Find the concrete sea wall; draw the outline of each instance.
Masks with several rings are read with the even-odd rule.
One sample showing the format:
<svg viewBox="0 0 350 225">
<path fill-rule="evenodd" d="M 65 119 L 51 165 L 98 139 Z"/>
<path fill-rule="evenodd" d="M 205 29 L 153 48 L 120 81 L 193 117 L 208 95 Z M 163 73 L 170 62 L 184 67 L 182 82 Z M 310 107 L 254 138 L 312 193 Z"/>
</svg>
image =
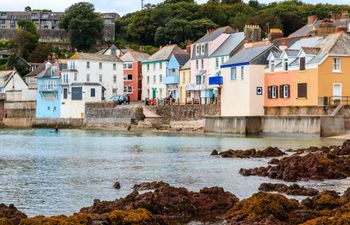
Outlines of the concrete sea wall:
<svg viewBox="0 0 350 225">
<path fill-rule="evenodd" d="M 206 119 L 204 131 L 210 133 L 235 134 L 241 135 L 258 134 L 270 134 L 274 135 L 291 134 L 302 134 L 315 135 L 325 137 L 345 134 L 346 129 L 345 128 L 345 120 L 343 116 L 338 116 L 334 117 L 328 116 L 264 116 L 260 117 L 207 117 Z"/>
</svg>

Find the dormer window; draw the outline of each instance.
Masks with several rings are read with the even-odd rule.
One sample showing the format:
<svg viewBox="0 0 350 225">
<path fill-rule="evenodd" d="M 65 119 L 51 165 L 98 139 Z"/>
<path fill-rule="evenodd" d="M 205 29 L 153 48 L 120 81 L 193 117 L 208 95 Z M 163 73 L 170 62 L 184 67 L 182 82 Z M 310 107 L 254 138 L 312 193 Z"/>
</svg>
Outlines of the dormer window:
<svg viewBox="0 0 350 225">
<path fill-rule="evenodd" d="M 270 72 L 274 72 L 275 70 L 275 61 L 274 60 L 270 60 L 269 65 Z"/>
<path fill-rule="evenodd" d="M 200 54 L 200 45 L 197 45 L 196 48 L 196 53 L 198 57 Z"/>
<path fill-rule="evenodd" d="M 283 69 L 284 71 L 288 71 L 288 59 L 283 59 Z"/>
<path fill-rule="evenodd" d="M 300 71 L 304 71 L 305 69 L 306 61 L 305 57 L 300 57 L 300 62 L 299 60 L 300 67 Z"/>
<path fill-rule="evenodd" d="M 201 55 L 204 55 L 205 53 L 205 45 L 203 43 L 201 46 Z"/>
</svg>

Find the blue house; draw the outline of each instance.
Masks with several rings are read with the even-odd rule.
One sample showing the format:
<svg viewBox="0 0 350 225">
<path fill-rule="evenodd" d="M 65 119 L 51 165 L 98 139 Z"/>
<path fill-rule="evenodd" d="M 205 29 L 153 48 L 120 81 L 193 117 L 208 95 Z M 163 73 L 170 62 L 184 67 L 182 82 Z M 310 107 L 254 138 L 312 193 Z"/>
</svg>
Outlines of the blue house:
<svg viewBox="0 0 350 225">
<path fill-rule="evenodd" d="M 61 75 L 60 71 L 68 66 L 66 64 L 54 62 L 54 63 L 47 62 L 43 71 L 42 71 L 36 76 L 38 81 L 37 97 L 36 114 L 36 118 L 61 118 L 61 97 L 62 93 L 61 88 Z"/>
<path fill-rule="evenodd" d="M 166 76 L 164 80 L 164 84 L 166 85 L 167 96 L 171 96 L 172 98 L 177 99 L 179 98 L 179 70 L 187 63 L 190 58 L 190 54 L 182 52 L 180 53 L 176 53 L 172 54 L 168 63 L 166 72 Z"/>
</svg>

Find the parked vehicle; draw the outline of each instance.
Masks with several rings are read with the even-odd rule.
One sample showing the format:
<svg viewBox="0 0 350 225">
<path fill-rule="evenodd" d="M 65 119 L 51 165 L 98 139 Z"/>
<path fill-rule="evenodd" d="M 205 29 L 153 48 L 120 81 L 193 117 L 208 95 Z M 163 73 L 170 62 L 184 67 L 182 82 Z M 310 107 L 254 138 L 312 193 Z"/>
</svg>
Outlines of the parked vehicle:
<svg viewBox="0 0 350 225">
<path fill-rule="evenodd" d="M 127 100 L 125 96 L 121 95 L 115 95 L 111 97 L 111 100 L 118 105 L 121 105 L 127 102 Z"/>
</svg>

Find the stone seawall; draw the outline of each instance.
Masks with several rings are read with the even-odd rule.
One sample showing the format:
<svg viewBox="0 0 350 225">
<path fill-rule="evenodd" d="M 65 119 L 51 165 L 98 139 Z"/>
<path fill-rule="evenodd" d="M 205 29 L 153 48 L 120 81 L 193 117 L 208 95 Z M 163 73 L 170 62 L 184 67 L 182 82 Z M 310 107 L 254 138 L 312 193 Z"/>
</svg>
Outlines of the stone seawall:
<svg viewBox="0 0 350 225">
<path fill-rule="evenodd" d="M 255 134 L 270 134 L 274 135 L 293 134 L 305 134 L 326 137 L 345 134 L 346 121 L 343 116 L 338 116 L 334 117 L 328 116 L 263 116 L 261 117 L 207 117 L 205 124 L 205 132 L 213 133 L 232 134 L 244 135 Z"/>
<path fill-rule="evenodd" d="M 270 116 L 292 116 L 294 115 L 305 116 L 309 115 L 314 116 L 325 116 L 329 115 L 335 110 L 337 106 L 284 106 L 282 107 L 265 107 L 265 115 Z M 341 115 L 350 117 L 350 106 L 343 106 L 343 108 L 339 111 L 337 115 Z"/>
<path fill-rule="evenodd" d="M 34 101 L 25 101 L 21 102 L 5 102 L 4 105 L 4 117 L 7 118 L 33 118 L 35 117 L 36 107 L 36 102 Z"/>
<path fill-rule="evenodd" d="M 167 123 L 170 123 L 170 121 L 182 121 L 199 120 L 203 119 L 207 116 L 218 116 L 220 113 L 220 105 L 160 105 L 156 106 L 148 106 L 147 108 L 159 115 L 163 117 L 163 121 Z"/>
<path fill-rule="evenodd" d="M 0 100 L 0 122 L 3 120 L 5 112 L 4 109 L 4 101 L 2 100 Z"/>
</svg>

